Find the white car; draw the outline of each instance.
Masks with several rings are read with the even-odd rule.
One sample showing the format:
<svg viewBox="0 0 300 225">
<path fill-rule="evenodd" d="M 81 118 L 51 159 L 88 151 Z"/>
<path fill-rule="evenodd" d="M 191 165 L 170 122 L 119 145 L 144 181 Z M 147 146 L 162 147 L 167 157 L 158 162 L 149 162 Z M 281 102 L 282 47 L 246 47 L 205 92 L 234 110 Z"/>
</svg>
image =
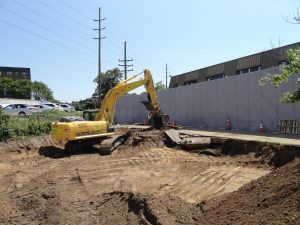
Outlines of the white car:
<svg viewBox="0 0 300 225">
<path fill-rule="evenodd" d="M 10 104 L 1 103 L 3 104 L 0 104 L 0 108 L 2 108 L 2 109 Z"/>
<path fill-rule="evenodd" d="M 33 113 L 40 112 L 40 109 L 36 107 L 25 104 L 11 104 L 3 108 L 3 112 L 8 115 L 15 116 L 21 116 L 32 115 Z"/>
<path fill-rule="evenodd" d="M 60 108 L 61 106 L 65 112 L 71 112 L 75 110 L 73 106 L 66 104 L 59 104 Z"/>
<path fill-rule="evenodd" d="M 64 109 L 60 106 L 58 104 L 52 103 L 44 103 L 40 105 L 44 105 L 52 108 L 53 110 L 64 111 Z"/>
<path fill-rule="evenodd" d="M 31 106 L 39 108 L 41 112 L 52 110 L 53 110 L 53 107 L 51 107 L 47 105 L 37 104 L 39 105 L 33 105 Z"/>
</svg>

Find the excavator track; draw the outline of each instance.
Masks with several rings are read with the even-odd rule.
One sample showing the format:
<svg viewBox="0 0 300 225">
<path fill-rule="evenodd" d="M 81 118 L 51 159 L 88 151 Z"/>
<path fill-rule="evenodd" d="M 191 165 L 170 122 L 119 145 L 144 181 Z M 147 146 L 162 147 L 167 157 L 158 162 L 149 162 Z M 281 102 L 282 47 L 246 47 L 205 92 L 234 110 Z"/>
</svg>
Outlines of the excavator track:
<svg viewBox="0 0 300 225">
<path fill-rule="evenodd" d="M 81 151 L 87 150 L 93 148 L 95 148 L 99 150 L 99 154 L 104 155 L 108 155 L 112 153 L 118 146 L 122 144 L 126 141 L 128 137 L 129 131 L 123 131 L 113 135 L 113 136 L 102 138 L 90 139 L 75 141 L 70 141 L 65 144 L 65 150 L 69 151 L 70 153 L 75 154 Z"/>
<path fill-rule="evenodd" d="M 116 134 L 112 136 L 103 140 L 100 144 L 96 145 L 95 147 L 99 149 L 99 153 L 102 155 L 108 155 L 112 153 L 118 146 L 124 143 L 127 139 L 127 134 Z"/>
</svg>

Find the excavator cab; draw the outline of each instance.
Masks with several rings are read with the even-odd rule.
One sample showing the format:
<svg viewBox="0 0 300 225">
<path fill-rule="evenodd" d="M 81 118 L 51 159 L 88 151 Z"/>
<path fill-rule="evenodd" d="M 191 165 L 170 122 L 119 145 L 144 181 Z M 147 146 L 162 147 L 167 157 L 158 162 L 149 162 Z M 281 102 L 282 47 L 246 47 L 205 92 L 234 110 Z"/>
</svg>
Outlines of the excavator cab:
<svg viewBox="0 0 300 225">
<path fill-rule="evenodd" d="M 99 112 L 99 109 L 89 109 L 91 110 L 87 110 L 83 111 L 83 117 L 85 121 L 95 121 Z"/>
</svg>

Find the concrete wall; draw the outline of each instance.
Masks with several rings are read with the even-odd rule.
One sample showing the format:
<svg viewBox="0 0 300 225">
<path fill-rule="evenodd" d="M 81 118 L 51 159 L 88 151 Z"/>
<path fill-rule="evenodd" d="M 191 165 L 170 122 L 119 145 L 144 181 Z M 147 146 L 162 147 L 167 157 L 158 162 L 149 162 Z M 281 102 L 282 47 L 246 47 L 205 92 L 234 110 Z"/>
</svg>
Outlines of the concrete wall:
<svg viewBox="0 0 300 225">
<path fill-rule="evenodd" d="M 269 69 L 256 72 L 210 81 L 169 89 L 158 93 L 159 101 L 163 112 L 168 113 L 170 117 L 170 121 L 176 120 L 178 124 L 200 128 L 224 129 L 227 116 L 231 119 L 232 128 L 242 130 L 257 131 L 261 122 L 268 131 L 277 131 L 278 120 L 300 120 L 300 103 L 294 104 L 282 104 L 278 100 L 282 93 L 286 91 L 297 87 L 296 81 L 300 74 L 294 74 L 289 81 L 278 88 L 270 85 L 262 87 L 258 84 L 258 80 L 266 74 L 274 73 L 275 69 Z M 140 102 L 146 99 L 146 94 L 140 95 L 129 95 L 122 98 L 116 103 L 116 123 L 120 123 L 143 122 L 147 112 L 144 107 Z"/>
</svg>

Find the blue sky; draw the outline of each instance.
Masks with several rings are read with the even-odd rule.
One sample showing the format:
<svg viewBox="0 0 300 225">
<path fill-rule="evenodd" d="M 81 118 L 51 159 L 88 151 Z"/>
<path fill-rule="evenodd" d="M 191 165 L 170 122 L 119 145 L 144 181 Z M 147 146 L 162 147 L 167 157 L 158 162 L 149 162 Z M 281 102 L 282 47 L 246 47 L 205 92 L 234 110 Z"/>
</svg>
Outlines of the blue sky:
<svg viewBox="0 0 300 225">
<path fill-rule="evenodd" d="M 106 20 L 102 23 L 106 28 L 103 33 L 107 37 L 103 40 L 102 63 L 102 72 L 118 66 L 118 60 L 123 58 L 123 42 L 127 40 L 127 48 L 128 58 L 133 58 L 134 70 L 129 75 L 140 72 L 145 68 L 149 68 L 153 75 L 155 82 L 161 81 L 165 82 L 165 64 L 168 63 L 170 75 L 175 75 L 276 47 L 300 41 L 300 25 L 292 25 L 283 20 L 282 16 L 291 16 L 300 6 L 299 0 L 263 0 L 240 1 L 236 0 L 219 1 L 213 0 L 208 1 L 192 0 L 188 1 L 176 0 L 153 1 L 130 0 L 50 0 L 0 0 L 0 66 L 30 67 L 32 72 L 32 79 L 46 83 L 54 92 L 54 97 L 63 101 L 68 101 L 84 99 L 91 96 L 95 88 L 93 81 L 97 74 L 98 47 L 97 41 L 92 38 L 97 36 L 97 32 L 92 29 L 98 26 L 93 20 L 98 18 L 98 6 L 102 7 L 102 13 Z"/>
</svg>

